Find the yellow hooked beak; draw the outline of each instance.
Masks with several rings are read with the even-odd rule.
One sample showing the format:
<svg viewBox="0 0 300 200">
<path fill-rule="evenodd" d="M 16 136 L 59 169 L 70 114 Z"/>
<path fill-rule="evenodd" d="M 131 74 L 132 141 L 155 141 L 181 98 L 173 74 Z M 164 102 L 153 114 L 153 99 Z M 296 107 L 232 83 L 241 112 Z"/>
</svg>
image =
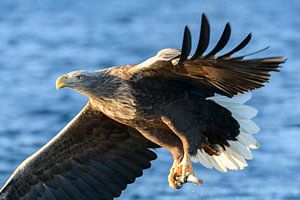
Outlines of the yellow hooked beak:
<svg viewBox="0 0 300 200">
<path fill-rule="evenodd" d="M 67 86 L 66 79 L 67 81 L 67 76 L 63 75 L 63 76 L 58 77 L 56 81 L 56 88 L 57 90 L 61 88 L 63 88 Z"/>
</svg>

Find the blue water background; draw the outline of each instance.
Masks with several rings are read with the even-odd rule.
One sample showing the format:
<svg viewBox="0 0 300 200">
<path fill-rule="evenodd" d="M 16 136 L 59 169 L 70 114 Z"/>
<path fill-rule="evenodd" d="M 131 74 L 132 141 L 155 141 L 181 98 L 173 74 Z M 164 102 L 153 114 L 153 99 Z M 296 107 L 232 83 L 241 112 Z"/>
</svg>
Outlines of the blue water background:
<svg viewBox="0 0 300 200">
<path fill-rule="evenodd" d="M 254 153 L 255 160 L 249 162 L 249 167 L 242 171 L 235 171 L 224 174 L 194 164 L 198 174 L 204 181 L 204 186 L 198 187 L 189 184 L 179 191 L 168 188 L 167 177 L 172 161 L 170 155 L 164 150 L 157 150 L 159 156 L 150 169 L 124 192 L 120 199 L 124 200 L 139 199 L 147 200 L 156 199 L 224 200 L 239 199 L 286 199 L 293 200 L 300 199 L 300 68 L 299 63 L 300 41 L 300 1 L 253 0 L 249 1 L 232 0 L 228 1 L 196 0 L 166 0 L 162 1 L 138 0 L 133 1 L 117 0 L 112 1 L 38 0 L 17 1 L 1 0 L 0 5 L 0 182 L 1 186 L 20 162 L 37 150 L 56 134 L 84 105 L 87 99 L 79 94 L 69 90 L 55 91 L 55 79 L 60 75 L 76 69 L 84 69 L 93 70 L 105 67 L 139 62 L 155 54 L 158 50 L 168 47 L 180 48 L 184 24 L 189 24 L 195 39 L 198 38 L 200 18 L 203 12 L 207 13 L 211 23 L 213 44 L 219 37 L 226 22 L 230 20 L 233 30 L 229 47 L 233 47 L 238 42 L 249 32 L 253 32 L 254 39 L 249 47 L 242 52 L 247 52 L 271 45 L 270 49 L 261 56 L 280 55 L 290 58 L 279 73 L 274 73 L 270 84 L 255 93 L 249 104 L 257 108 L 259 113 L 255 120 L 261 128 L 261 132 L 256 135 L 262 147 Z"/>
</svg>

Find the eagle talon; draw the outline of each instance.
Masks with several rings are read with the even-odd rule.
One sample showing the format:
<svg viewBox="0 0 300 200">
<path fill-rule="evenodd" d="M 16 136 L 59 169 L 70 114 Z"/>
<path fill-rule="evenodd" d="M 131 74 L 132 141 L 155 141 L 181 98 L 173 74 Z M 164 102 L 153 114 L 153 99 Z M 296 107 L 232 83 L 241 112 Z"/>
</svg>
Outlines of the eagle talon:
<svg viewBox="0 0 300 200">
<path fill-rule="evenodd" d="M 184 183 L 180 181 L 176 181 L 176 189 L 181 189 L 182 188 Z"/>
<path fill-rule="evenodd" d="M 172 177 L 171 179 L 169 175 L 169 186 L 174 189 L 180 189 L 182 188 L 184 183 L 187 183 L 183 181 L 182 181 L 180 177 L 175 175 L 175 173 Z"/>
<path fill-rule="evenodd" d="M 182 169 L 183 168 L 183 164 L 179 164 L 172 172 L 173 172 L 171 177 L 173 177 L 173 188 L 180 189 L 186 183 L 192 183 L 196 185 L 200 185 L 204 182 L 203 181 L 195 176 L 193 169 L 191 165 L 188 165 L 187 170 L 187 171 L 184 175 Z"/>
</svg>

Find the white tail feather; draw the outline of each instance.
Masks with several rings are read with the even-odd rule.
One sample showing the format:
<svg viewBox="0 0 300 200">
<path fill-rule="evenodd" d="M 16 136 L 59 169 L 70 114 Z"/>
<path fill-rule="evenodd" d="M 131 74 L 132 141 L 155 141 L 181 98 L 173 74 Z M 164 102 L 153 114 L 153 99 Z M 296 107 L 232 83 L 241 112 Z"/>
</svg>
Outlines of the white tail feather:
<svg viewBox="0 0 300 200">
<path fill-rule="evenodd" d="M 252 153 L 250 149 L 257 149 L 259 146 L 259 144 L 252 134 L 258 133 L 260 129 L 254 121 L 250 120 L 257 115 L 257 110 L 254 108 L 244 104 L 252 97 L 251 93 L 237 95 L 231 98 L 225 96 L 219 95 L 207 98 L 207 100 L 211 100 L 218 104 L 227 109 L 232 113 L 232 117 L 239 123 L 240 127 L 240 133 L 237 137 L 237 141 L 228 141 L 230 146 L 223 148 L 219 146 L 220 155 L 216 156 L 217 155 L 211 156 L 205 152 L 198 149 L 197 154 L 191 157 L 192 162 L 199 162 L 205 167 L 210 169 L 214 168 L 221 172 L 227 172 L 227 169 L 234 170 L 242 169 L 247 167 L 247 163 L 245 159 L 253 159 Z"/>
<path fill-rule="evenodd" d="M 256 116 L 257 114 L 257 110 L 254 108 L 246 105 L 242 105 L 240 106 L 232 107 L 228 108 L 233 114 L 234 117 L 238 119 L 250 119 Z"/>
<path fill-rule="evenodd" d="M 244 133 L 245 132 L 240 132 L 240 133 L 237 137 L 238 141 L 239 141 L 244 145 L 250 148 L 251 149 L 257 149 L 259 146 L 259 144 L 255 138 L 250 134 Z"/>
<path fill-rule="evenodd" d="M 198 149 L 198 152 L 199 160 L 203 166 L 204 166 L 211 169 L 212 167 L 211 163 L 210 162 L 209 155 L 205 154 L 202 153 L 201 150 Z"/>
</svg>

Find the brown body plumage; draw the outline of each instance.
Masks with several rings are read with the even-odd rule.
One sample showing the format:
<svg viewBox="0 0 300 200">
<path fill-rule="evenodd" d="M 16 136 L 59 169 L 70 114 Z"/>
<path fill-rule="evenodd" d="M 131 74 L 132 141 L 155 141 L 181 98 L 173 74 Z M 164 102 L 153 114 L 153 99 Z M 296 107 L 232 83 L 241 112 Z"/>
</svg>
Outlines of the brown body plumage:
<svg viewBox="0 0 300 200">
<path fill-rule="evenodd" d="M 191 160 L 198 162 L 209 168 L 214 168 L 225 173 L 229 169 L 243 169 L 247 164 L 245 159 L 252 159 L 251 148 L 257 148 L 258 144 L 251 134 L 259 131 L 257 125 L 251 120 L 256 114 L 256 110 L 248 106 L 243 105 L 251 96 L 240 94 L 262 87 L 269 79 L 271 71 L 277 71 L 279 66 L 285 59 L 281 57 L 275 57 L 255 59 L 245 59 L 245 56 L 232 57 L 232 55 L 247 45 L 251 38 L 251 33 L 238 45 L 231 51 L 220 56 L 215 56 L 228 42 L 231 30 L 229 24 L 226 25 L 220 40 L 210 52 L 204 55 L 209 43 L 210 28 L 205 15 L 203 15 L 200 38 L 195 53 L 190 57 L 191 45 L 191 37 L 189 29 L 185 27 L 182 49 L 164 49 L 160 51 L 153 57 L 140 64 L 115 67 L 94 72 L 76 71 L 58 78 L 56 88 L 68 87 L 83 94 L 89 98 L 89 102 L 79 115 L 66 126 L 59 134 L 40 150 L 25 161 L 19 167 L 1 190 L 1 199 L 104 199 L 111 199 L 119 195 L 123 189 L 137 177 L 141 175 L 143 169 L 150 167 L 150 161 L 155 159 L 155 154 L 147 148 L 164 147 L 172 154 L 174 162 L 169 175 L 169 183 L 172 188 L 180 188 L 185 182 L 201 183 L 200 179 L 196 178 L 191 164 Z"/>
</svg>

